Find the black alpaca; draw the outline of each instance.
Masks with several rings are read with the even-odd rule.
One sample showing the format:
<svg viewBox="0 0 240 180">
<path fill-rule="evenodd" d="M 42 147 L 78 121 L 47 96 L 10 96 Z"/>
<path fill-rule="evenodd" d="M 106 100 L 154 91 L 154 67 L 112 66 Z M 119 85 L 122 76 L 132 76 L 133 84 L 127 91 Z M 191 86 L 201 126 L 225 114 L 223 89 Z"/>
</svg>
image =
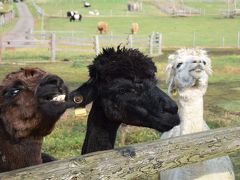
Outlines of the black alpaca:
<svg viewBox="0 0 240 180">
<path fill-rule="evenodd" d="M 147 127 L 155 129 L 161 132 L 168 131 L 180 122 L 179 117 L 177 114 L 178 109 L 176 103 L 172 100 L 162 91 L 156 86 L 156 80 L 155 76 L 156 68 L 151 59 L 135 49 L 118 48 L 116 50 L 113 48 L 104 49 L 102 54 L 98 55 L 94 60 L 92 65 L 89 66 L 89 71 L 90 79 L 77 89 L 70 93 L 70 98 L 75 102 L 77 107 L 83 107 L 87 104 L 93 101 L 93 105 L 88 118 L 87 127 L 87 132 L 82 149 L 82 154 L 103 150 L 112 149 L 114 145 L 117 131 L 121 123 L 131 125 Z"/>
<path fill-rule="evenodd" d="M 73 21 L 77 20 L 81 21 L 82 17 L 82 15 L 75 11 L 67 11 L 67 17 L 69 17 L 70 22 Z"/>
</svg>

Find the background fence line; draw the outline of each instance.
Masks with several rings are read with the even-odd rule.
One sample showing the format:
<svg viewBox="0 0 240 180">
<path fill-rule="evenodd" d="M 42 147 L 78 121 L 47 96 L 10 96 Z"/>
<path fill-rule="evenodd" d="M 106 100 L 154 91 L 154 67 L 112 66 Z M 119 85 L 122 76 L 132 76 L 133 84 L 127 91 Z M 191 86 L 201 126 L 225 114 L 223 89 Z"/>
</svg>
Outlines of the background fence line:
<svg viewBox="0 0 240 180">
<path fill-rule="evenodd" d="M 167 35 L 162 34 L 158 32 L 154 32 L 150 35 L 134 35 L 130 34 L 126 35 L 113 35 L 112 33 L 109 35 L 96 35 L 91 37 L 87 37 L 77 36 L 78 31 L 39 31 L 30 31 L 22 35 L 27 38 L 20 40 L 7 40 L 3 38 L 0 39 L 0 59 L 3 59 L 3 51 L 14 48 L 16 49 L 21 48 L 39 48 L 37 47 L 45 48 L 50 50 L 50 58 L 51 62 L 55 62 L 58 52 L 61 51 L 77 52 L 82 53 L 95 54 L 95 55 L 99 54 L 102 48 L 111 46 L 116 47 L 120 45 L 130 48 L 137 48 L 141 51 L 151 56 L 158 55 L 162 55 L 162 49 L 167 48 L 193 47 L 210 48 L 240 48 L 240 32 L 237 33 L 235 41 L 235 45 L 229 46 L 227 36 L 222 36 L 219 40 L 219 46 L 205 46 L 201 45 L 200 40 L 200 35 L 194 32 L 192 35 L 192 43 L 186 44 L 181 45 L 181 41 L 176 45 L 168 45 L 166 41 Z"/>
</svg>

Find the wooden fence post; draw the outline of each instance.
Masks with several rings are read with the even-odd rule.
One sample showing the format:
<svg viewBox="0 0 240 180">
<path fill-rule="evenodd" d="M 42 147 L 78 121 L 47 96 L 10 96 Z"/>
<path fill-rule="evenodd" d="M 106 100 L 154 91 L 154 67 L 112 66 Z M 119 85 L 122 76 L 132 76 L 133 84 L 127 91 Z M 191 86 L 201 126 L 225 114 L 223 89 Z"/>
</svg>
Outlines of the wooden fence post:
<svg viewBox="0 0 240 180">
<path fill-rule="evenodd" d="M 133 48 L 133 35 L 131 33 L 128 37 L 128 40 L 129 48 Z"/>
<path fill-rule="evenodd" d="M 162 53 L 162 34 L 160 33 L 158 33 L 158 54 L 161 55 Z"/>
<path fill-rule="evenodd" d="M 153 53 L 153 42 L 154 32 L 150 35 L 149 46 L 149 54 L 152 55 Z"/>
<path fill-rule="evenodd" d="M 99 38 L 98 35 L 95 35 L 94 42 L 95 50 L 97 56 L 100 52 L 99 42 Z"/>
<path fill-rule="evenodd" d="M 51 42 L 50 40 L 51 50 L 51 62 L 55 62 L 56 60 L 56 36 L 53 32 L 51 35 L 51 40 L 50 38 Z"/>
</svg>

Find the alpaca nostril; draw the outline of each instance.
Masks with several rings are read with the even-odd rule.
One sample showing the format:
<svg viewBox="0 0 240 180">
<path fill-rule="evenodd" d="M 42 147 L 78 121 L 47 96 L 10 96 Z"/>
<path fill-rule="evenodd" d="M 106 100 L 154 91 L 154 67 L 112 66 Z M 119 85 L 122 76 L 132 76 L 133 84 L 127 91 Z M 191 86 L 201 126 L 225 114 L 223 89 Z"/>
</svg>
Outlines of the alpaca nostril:
<svg viewBox="0 0 240 180">
<path fill-rule="evenodd" d="M 43 84 L 55 85 L 59 87 L 63 84 L 63 80 L 61 79 L 57 76 L 48 76 L 42 81 L 42 85 Z"/>
<path fill-rule="evenodd" d="M 162 108 L 167 112 L 168 112 L 172 114 L 177 114 L 178 112 L 178 106 L 176 105 L 171 105 L 167 104 Z"/>
</svg>

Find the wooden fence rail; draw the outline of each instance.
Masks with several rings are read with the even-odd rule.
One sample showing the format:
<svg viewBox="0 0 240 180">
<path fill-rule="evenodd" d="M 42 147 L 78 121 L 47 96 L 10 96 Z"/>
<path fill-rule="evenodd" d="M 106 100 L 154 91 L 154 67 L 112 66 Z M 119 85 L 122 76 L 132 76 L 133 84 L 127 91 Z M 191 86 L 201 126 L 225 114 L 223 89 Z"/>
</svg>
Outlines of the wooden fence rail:
<svg viewBox="0 0 240 180">
<path fill-rule="evenodd" d="M 35 179 L 129 179 L 138 178 L 142 176 L 148 176 L 167 169 L 194 163 L 217 157 L 240 150 L 240 127 L 234 127 L 230 128 L 222 128 L 174 138 L 145 143 L 132 145 L 112 150 L 93 153 L 73 158 L 53 162 L 0 174 L 0 179 L 6 180 Z"/>
<path fill-rule="evenodd" d="M 27 37 L 24 39 L 15 39 L 5 40 L 0 38 L 0 60 L 2 53 L 3 49 L 12 48 L 34 48 L 38 47 L 45 48 L 50 50 L 51 57 L 49 58 L 51 62 L 55 62 L 58 51 L 64 51 L 69 50 L 69 52 L 74 51 L 83 52 L 91 54 L 99 54 L 103 47 L 115 46 L 121 45 L 134 48 L 138 48 L 142 50 L 146 50 L 152 55 L 157 55 L 161 54 L 162 50 L 158 48 L 162 48 L 161 43 L 162 43 L 159 39 L 159 33 L 153 33 L 151 36 L 151 41 L 149 44 L 149 37 L 145 36 L 144 38 L 140 37 L 135 37 L 131 35 L 131 41 L 129 45 L 129 36 L 117 36 L 109 35 L 111 36 L 103 35 L 96 35 L 93 37 L 68 37 L 70 36 L 64 37 L 58 36 L 54 33 L 50 33 L 33 34 L 30 30 L 30 32 L 20 35 Z"/>
</svg>

